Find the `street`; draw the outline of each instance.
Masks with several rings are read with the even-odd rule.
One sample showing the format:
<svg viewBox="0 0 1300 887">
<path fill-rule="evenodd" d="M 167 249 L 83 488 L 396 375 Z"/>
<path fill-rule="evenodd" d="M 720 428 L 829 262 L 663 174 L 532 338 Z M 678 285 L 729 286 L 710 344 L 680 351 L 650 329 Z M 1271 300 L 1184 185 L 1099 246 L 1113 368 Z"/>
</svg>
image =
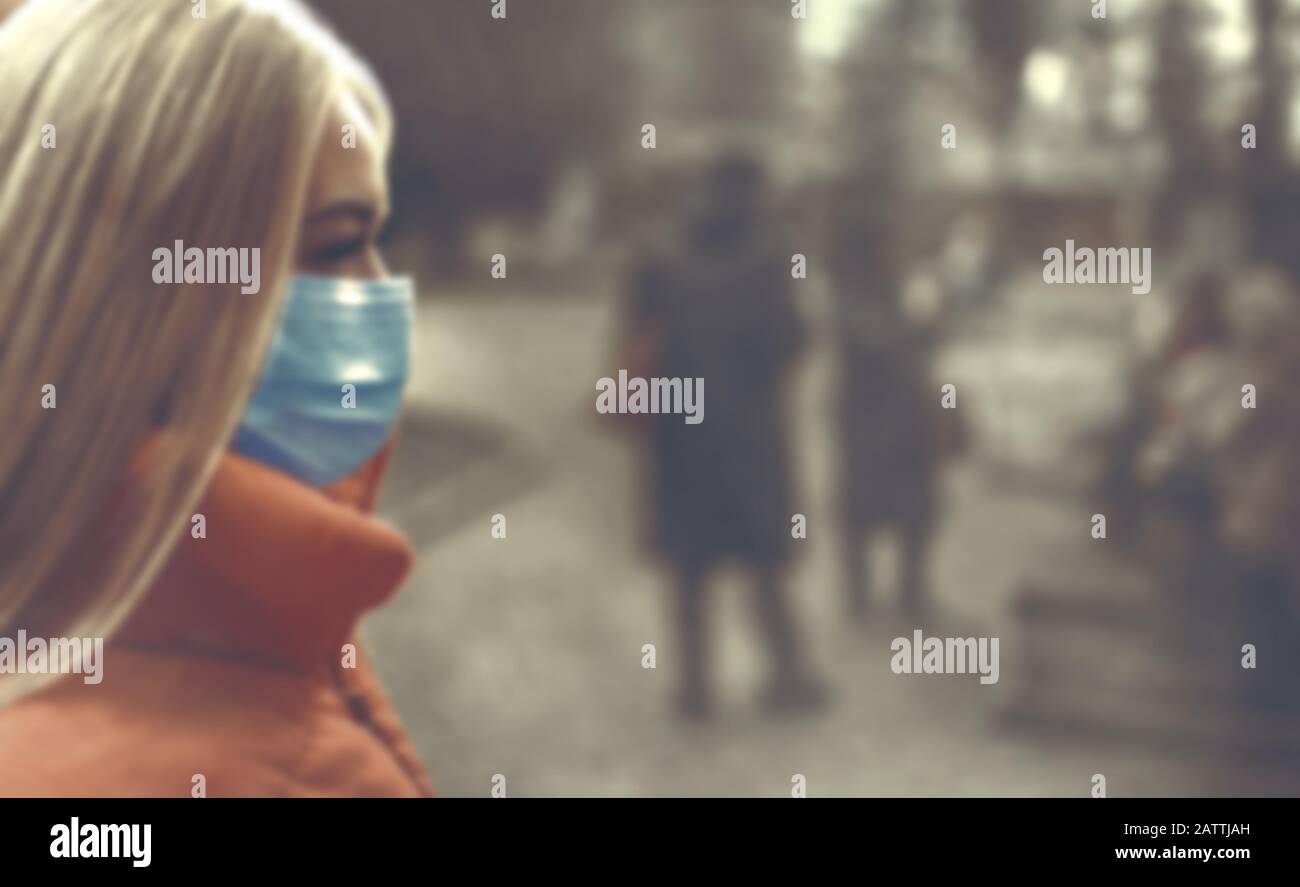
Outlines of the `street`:
<svg viewBox="0 0 1300 887">
<path fill-rule="evenodd" d="M 505 776 L 508 795 L 703 795 L 788 796 L 796 773 L 806 777 L 808 795 L 1088 795 L 1099 772 L 1112 796 L 1283 791 L 1271 775 L 1209 753 L 1166 752 L 1151 743 L 1045 736 L 1004 726 L 1000 716 L 1019 685 L 1020 626 L 1011 609 L 1012 594 L 1027 577 L 1086 575 L 1103 584 L 1120 570 L 1102 557 L 1087 530 L 1090 510 L 1065 494 L 1010 488 L 981 460 L 966 460 L 945 478 L 946 510 L 932 568 L 937 610 L 919 627 L 903 619 L 893 605 L 886 557 L 867 626 L 852 626 L 841 615 L 833 528 L 826 504 L 831 483 L 825 426 L 831 363 L 816 347 L 799 371 L 797 439 L 809 530 L 795 578 L 801 628 L 834 695 L 826 714 L 782 722 L 765 717 L 754 703 L 765 665 L 739 576 L 722 576 L 715 614 L 717 679 L 723 711 L 708 725 L 684 724 L 672 711 L 673 650 L 661 569 L 639 549 L 635 450 L 623 436 L 601 425 L 594 409 L 595 380 L 611 372 L 613 310 L 609 299 L 471 293 L 421 304 L 419 370 L 413 385 L 413 412 L 472 419 L 484 431 L 482 444 L 434 479 L 411 440 L 401 447 L 382 507 L 420 543 L 417 569 L 397 600 L 368 619 L 363 637 L 443 795 L 488 795 L 495 773 Z M 890 671 L 890 642 L 922 626 L 928 635 L 1001 637 L 1001 680 L 986 687 L 973 675 L 897 675 Z M 657 669 L 641 668 L 644 644 L 656 645 Z M 491 515 L 505 516 L 506 539 L 493 538 Z"/>
</svg>

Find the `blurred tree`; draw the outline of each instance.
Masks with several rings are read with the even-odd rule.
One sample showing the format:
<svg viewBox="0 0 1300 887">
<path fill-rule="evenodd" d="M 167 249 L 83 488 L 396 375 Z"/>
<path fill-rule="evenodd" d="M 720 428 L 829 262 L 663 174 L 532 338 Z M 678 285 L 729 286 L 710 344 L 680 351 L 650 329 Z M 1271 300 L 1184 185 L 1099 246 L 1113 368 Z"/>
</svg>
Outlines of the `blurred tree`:
<svg viewBox="0 0 1300 887">
<path fill-rule="evenodd" d="M 638 13 L 631 23 L 640 42 L 643 95 L 648 111 L 670 111 L 697 122 L 712 120 L 749 122 L 769 119 L 780 114 L 789 98 L 787 88 L 793 78 L 795 23 L 786 4 L 757 4 L 750 0 L 661 0 L 650 3 L 632 3 Z"/>
<path fill-rule="evenodd" d="M 391 95 L 400 125 L 393 165 L 396 225 L 417 224 L 431 228 L 441 268 L 453 271 L 461 261 L 466 224 L 473 214 L 484 211 L 534 211 L 541 207 L 549 185 L 566 167 L 606 153 L 616 140 L 624 138 L 624 107 L 635 73 L 621 31 L 627 4 L 605 0 L 554 0 L 510 3 L 506 20 L 492 19 L 489 0 L 390 0 L 384 4 L 352 0 L 311 0 L 375 69 Z"/>
<path fill-rule="evenodd" d="M 1207 12 L 1198 2 L 1164 2 L 1157 19 L 1155 44 L 1156 70 L 1151 86 L 1154 116 L 1161 129 L 1166 159 L 1165 184 L 1156 209 L 1156 230 L 1161 238 L 1175 237 L 1181 229 L 1181 220 L 1188 209 L 1214 191 L 1216 185 L 1222 184 L 1222 171 L 1216 167 L 1212 137 L 1203 123 L 1201 110 L 1206 100 L 1208 78 L 1207 63 L 1197 43 L 1208 20 Z"/>
<path fill-rule="evenodd" d="M 924 3 L 911 0 L 882 0 L 863 20 L 840 62 L 840 77 L 845 86 L 843 122 L 843 150 L 849 187 L 871 197 L 871 203 L 883 205 L 895 203 L 902 183 L 906 158 L 906 136 L 915 80 L 912 50 L 923 19 Z"/>
<path fill-rule="evenodd" d="M 1285 61 L 1278 35 L 1283 32 L 1283 3 L 1279 0 L 1252 0 L 1252 15 L 1255 38 L 1252 62 L 1257 85 L 1256 104 L 1248 122 L 1256 124 L 1257 148 L 1245 154 L 1244 177 L 1252 247 L 1259 258 L 1277 262 L 1300 276 L 1300 267 L 1293 244 L 1300 235 L 1300 178 L 1288 150 L 1289 109 L 1294 93 L 1291 72 Z"/>
<path fill-rule="evenodd" d="M 653 231 L 662 217 L 680 210 L 683 192 L 699 182 L 698 173 L 720 154 L 738 151 L 752 156 L 770 171 L 784 159 L 783 146 L 801 137 L 794 109 L 796 70 L 796 35 L 805 24 L 791 17 L 789 3 L 740 0 L 610 0 L 625 14 L 619 23 L 622 43 L 634 59 L 633 84 L 617 97 L 625 113 L 626 133 L 620 141 L 606 203 L 606 220 L 621 231 L 643 229 Z M 652 154 L 640 149 L 640 126 L 652 122 L 658 130 L 658 146 Z"/>
<path fill-rule="evenodd" d="M 991 85 L 993 101 L 990 106 L 991 122 L 999 133 L 1008 134 L 1020 107 L 1023 67 L 1034 42 L 1037 0 L 967 0 L 965 10 L 977 55 Z"/>
</svg>

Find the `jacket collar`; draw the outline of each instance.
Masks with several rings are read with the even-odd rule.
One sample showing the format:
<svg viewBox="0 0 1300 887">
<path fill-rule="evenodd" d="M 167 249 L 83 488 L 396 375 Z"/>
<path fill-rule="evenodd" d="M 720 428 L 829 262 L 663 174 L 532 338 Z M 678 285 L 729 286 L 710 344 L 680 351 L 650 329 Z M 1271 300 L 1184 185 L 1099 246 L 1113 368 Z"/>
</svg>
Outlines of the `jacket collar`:
<svg viewBox="0 0 1300 887">
<path fill-rule="evenodd" d="M 206 520 L 206 538 L 194 538 L 188 531 L 156 583 L 114 639 L 125 646 L 230 658 L 300 670 L 336 663 L 363 613 L 387 600 L 396 592 L 414 562 L 410 545 L 398 530 L 370 515 L 391 451 L 391 445 L 359 470 L 326 490 L 314 489 L 279 471 L 234 454 L 224 455 L 197 510 Z"/>
</svg>

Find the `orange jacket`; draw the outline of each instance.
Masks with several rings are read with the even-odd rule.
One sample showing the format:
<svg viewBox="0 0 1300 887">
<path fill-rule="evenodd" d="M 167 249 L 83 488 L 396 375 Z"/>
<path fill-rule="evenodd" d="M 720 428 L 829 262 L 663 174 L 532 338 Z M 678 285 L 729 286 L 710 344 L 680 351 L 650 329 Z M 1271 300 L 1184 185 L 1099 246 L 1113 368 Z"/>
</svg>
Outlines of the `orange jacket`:
<svg viewBox="0 0 1300 887">
<path fill-rule="evenodd" d="M 101 683 L 88 685 L 76 674 L 0 710 L 0 796 L 188 796 L 201 784 L 208 796 L 428 796 L 433 789 L 396 715 L 359 651 L 354 668 L 343 665 L 359 616 L 393 595 L 411 567 L 412 553 L 403 535 L 370 515 L 389 450 L 323 493 L 263 465 L 232 454 L 223 459 L 198 511 L 206 516 L 206 539 L 194 539 L 187 533 L 162 575 L 124 627 L 104 648 Z"/>
</svg>

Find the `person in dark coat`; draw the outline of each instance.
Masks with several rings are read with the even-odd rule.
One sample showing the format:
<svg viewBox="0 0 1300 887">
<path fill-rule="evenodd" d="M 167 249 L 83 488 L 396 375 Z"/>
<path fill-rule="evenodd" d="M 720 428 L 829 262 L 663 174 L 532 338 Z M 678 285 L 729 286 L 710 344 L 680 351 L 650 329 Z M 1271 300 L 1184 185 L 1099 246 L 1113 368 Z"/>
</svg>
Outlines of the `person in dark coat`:
<svg viewBox="0 0 1300 887">
<path fill-rule="evenodd" d="M 633 335 L 653 338 L 653 374 L 704 380 L 705 421 L 692 425 L 673 415 L 658 415 L 649 428 L 654 544 L 675 567 L 675 617 L 680 631 L 682 678 L 680 705 L 687 715 L 702 716 L 712 708 L 707 676 L 706 580 L 714 567 L 725 560 L 739 561 L 754 571 L 756 610 L 776 668 L 764 701 L 775 709 L 799 708 L 822 701 L 819 686 L 808 675 L 785 586 L 793 513 L 782 390 L 803 339 L 791 297 L 790 252 L 761 214 L 762 171 L 753 161 L 736 155 L 717 162 L 694 193 L 683 223 L 666 247 L 641 264 L 634 283 L 628 319 Z"/>
<path fill-rule="evenodd" d="M 875 533 L 892 529 L 899 540 L 901 600 L 905 610 L 919 610 L 926 596 L 925 569 L 934 516 L 937 455 L 934 414 L 939 408 L 939 391 L 929 384 L 930 336 L 924 328 L 912 322 L 902 311 L 901 280 L 893 235 L 883 209 L 861 210 L 855 207 L 837 220 L 834 257 L 836 324 L 840 362 L 838 401 L 841 461 L 841 518 L 848 611 L 855 620 L 863 617 L 868 604 L 870 568 L 864 544 Z"/>
</svg>

